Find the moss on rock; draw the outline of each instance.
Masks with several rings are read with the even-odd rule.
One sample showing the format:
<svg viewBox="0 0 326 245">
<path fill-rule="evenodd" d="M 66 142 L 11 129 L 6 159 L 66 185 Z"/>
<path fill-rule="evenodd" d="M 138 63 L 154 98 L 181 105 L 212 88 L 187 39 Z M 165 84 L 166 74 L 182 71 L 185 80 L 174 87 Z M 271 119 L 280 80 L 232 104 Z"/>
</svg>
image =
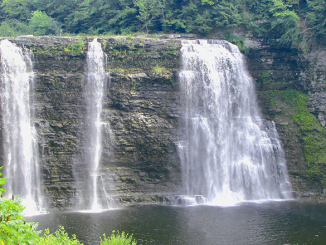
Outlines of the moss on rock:
<svg viewBox="0 0 326 245">
<path fill-rule="evenodd" d="M 290 116 L 297 125 L 299 129 L 296 133 L 301 142 L 305 159 L 306 168 L 302 175 L 308 178 L 321 183 L 326 189 L 326 129 L 321 126 L 317 118 L 311 113 L 306 105 L 307 99 L 307 95 L 300 91 L 294 90 L 271 90 L 268 95 L 271 106 L 278 107 L 281 111 L 278 113 Z"/>
</svg>

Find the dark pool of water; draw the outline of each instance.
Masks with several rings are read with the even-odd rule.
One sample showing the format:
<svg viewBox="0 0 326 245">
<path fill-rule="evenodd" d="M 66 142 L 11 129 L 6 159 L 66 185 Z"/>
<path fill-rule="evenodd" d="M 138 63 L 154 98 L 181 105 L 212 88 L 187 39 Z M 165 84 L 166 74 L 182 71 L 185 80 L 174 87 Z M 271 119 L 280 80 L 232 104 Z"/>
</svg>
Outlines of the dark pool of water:
<svg viewBox="0 0 326 245">
<path fill-rule="evenodd" d="M 69 234 L 76 234 L 78 239 L 86 245 L 99 244 L 99 238 L 103 233 L 110 234 L 112 230 L 119 230 L 134 234 L 134 238 L 138 240 L 139 244 L 190 245 L 206 245 L 226 244 L 231 245 L 242 244 L 326 244 L 326 205 L 303 203 L 292 201 L 290 202 L 275 202 L 259 204 L 249 203 L 234 207 L 195 206 L 191 207 L 178 207 L 153 205 L 138 207 L 132 207 L 100 213 L 52 213 L 45 215 L 29 217 L 28 221 L 39 222 L 39 230 L 49 227 L 52 232 L 63 225 Z"/>
</svg>

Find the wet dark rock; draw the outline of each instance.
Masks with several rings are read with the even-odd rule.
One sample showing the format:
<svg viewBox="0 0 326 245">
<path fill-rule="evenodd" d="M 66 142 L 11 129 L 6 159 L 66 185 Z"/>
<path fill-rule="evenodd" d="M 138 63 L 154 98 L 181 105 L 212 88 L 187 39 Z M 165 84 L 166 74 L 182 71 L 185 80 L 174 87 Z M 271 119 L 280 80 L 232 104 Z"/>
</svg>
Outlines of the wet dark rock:
<svg viewBox="0 0 326 245">
<path fill-rule="evenodd" d="M 158 197 L 177 191 L 180 186 L 180 172 L 179 161 L 175 145 L 177 140 L 178 130 L 179 101 L 177 81 L 175 75 L 179 68 L 180 41 L 142 38 L 134 38 L 130 40 L 120 37 L 114 38 L 99 38 L 98 41 L 102 43 L 102 47 L 108 58 L 107 70 L 110 74 L 103 104 L 102 120 L 104 124 L 103 137 L 103 146 L 101 162 L 102 168 L 101 173 L 102 181 L 108 194 L 124 202 L 140 203 L 157 202 Z M 84 155 L 83 142 L 86 127 L 85 122 L 86 104 L 84 96 L 85 82 L 83 78 L 86 59 L 87 45 L 94 38 L 56 37 L 37 37 L 27 36 L 10 41 L 34 51 L 35 91 L 33 95 L 35 103 L 35 123 L 37 127 L 39 151 L 44 183 L 44 192 L 50 207 L 64 210 L 73 208 L 78 198 L 76 191 L 76 181 L 74 171 L 84 171 L 85 165 L 82 160 Z"/>
<path fill-rule="evenodd" d="M 108 58 L 108 65 L 107 69 L 109 73 L 103 106 L 102 119 L 104 124 L 103 137 L 103 145 L 100 176 L 109 195 L 123 205 L 138 205 L 146 203 L 175 203 L 175 198 L 180 192 L 181 185 L 180 162 L 176 147 L 178 139 L 180 114 L 179 89 L 177 74 L 181 64 L 179 56 L 181 45 L 180 38 L 197 38 L 193 35 L 163 35 L 156 39 L 141 37 L 126 38 L 122 37 L 105 37 L 97 38 Z M 34 51 L 35 91 L 32 95 L 35 102 L 35 122 L 38 135 L 38 141 L 46 201 L 50 207 L 62 210 L 72 209 L 78 198 L 76 191 L 76 180 L 72 170 L 84 171 L 86 167 L 82 161 L 84 154 L 84 144 L 86 103 L 84 97 L 85 82 L 83 78 L 86 59 L 87 45 L 94 38 L 84 37 L 19 37 L 11 41 Z M 326 126 L 326 71 L 325 50 L 317 51 L 307 55 L 275 45 L 250 38 L 245 42 L 249 49 L 246 55 L 249 70 L 255 80 L 258 97 L 264 118 L 275 121 L 283 144 L 293 188 L 300 198 L 324 200 L 326 186 L 320 181 L 316 181 L 306 176 L 307 172 L 302 141 L 298 134 L 299 128 L 281 101 L 276 105 L 267 100 L 267 94 L 274 90 L 298 90 L 308 95 L 307 107 L 318 119 L 322 126 Z"/>
</svg>

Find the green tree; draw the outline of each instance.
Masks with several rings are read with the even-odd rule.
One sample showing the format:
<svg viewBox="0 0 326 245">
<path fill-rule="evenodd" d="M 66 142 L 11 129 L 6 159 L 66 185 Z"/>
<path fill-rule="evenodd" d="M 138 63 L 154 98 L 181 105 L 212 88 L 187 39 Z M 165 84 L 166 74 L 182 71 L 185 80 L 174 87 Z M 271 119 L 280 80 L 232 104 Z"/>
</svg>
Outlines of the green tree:
<svg viewBox="0 0 326 245">
<path fill-rule="evenodd" d="M 227 28 L 240 26 L 241 25 L 245 23 L 247 19 L 246 17 L 247 17 L 244 13 L 244 6 L 242 1 L 227 1 L 223 0 L 219 2 L 217 3 L 219 4 L 214 4 L 213 8 L 213 12 L 215 24 L 218 27 Z"/>
<path fill-rule="evenodd" d="M 58 34 L 60 30 L 60 24 L 52 18 L 50 17 L 44 12 L 38 10 L 33 12 L 32 13 L 32 17 L 29 21 L 29 25 L 32 31 L 35 35 L 41 35 Z"/>
<path fill-rule="evenodd" d="M 79 33 L 83 33 L 98 34 L 109 32 L 114 33 L 120 33 L 126 29 L 130 29 L 134 28 L 137 22 L 136 15 L 137 11 L 134 7 L 132 0 L 114 0 L 110 1 L 100 0 L 82 0 L 78 5 L 74 12 L 72 12 L 65 18 L 66 29 L 71 32 Z"/>
<path fill-rule="evenodd" d="M 113 7 L 115 7 L 113 11 L 112 12 L 112 17 L 108 22 L 109 27 L 113 32 L 117 33 L 121 33 L 123 32 L 128 33 L 134 31 L 138 31 L 137 27 L 137 22 L 138 22 L 136 17 L 137 13 L 137 10 L 134 4 L 133 0 L 118 0 L 118 3 Z"/>
<path fill-rule="evenodd" d="M 9 22 L 5 21 L 3 21 L 2 23 L 1 21 L 0 28 L 0 36 L 3 37 L 8 37 L 15 36 L 16 34 L 16 33 L 12 27 L 11 26 Z"/>
<path fill-rule="evenodd" d="M 134 4 L 138 9 L 138 13 L 137 18 L 141 23 L 143 28 L 145 27 L 147 34 L 148 32 L 150 27 L 161 26 L 162 22 L 165 18 L 165 0 L 134 0 Z"/>
<path fill-rule="evenodd" d="M 31 11 L 34 10 L 33 4 L 33 0 L 3 0 L 1 5 L 2 11 L 2 12 L 5 16 L 6 19 L 15 19 L 21 21 L 25 21 L 29 18 L 31 17 Z"/>
<path fill-rule="evenodd" d="M 1 22 L 0 27 L 0 36 L 5 37 L 10 37 L 20 35 L 30 34 L 29 32 L 29 28 L 27 24 L 28 23 L 17 21 L 19 20 L 11 19 L 10 20 L 6 20 Z"/>
<path fill-rule="evenodd" d="M 273 0 L 273 4 L 270 8 L 270 12 L 272 13 L 274 18 L 271 24 L 271 29 L 280 36 L 280 40 L 283 44 L 294 45 L 298 45 L 300 41 L 300 36 L 299 38 L 300 32 L 299 26 L 298 24 L 300 19 L 296 12 L 292 9 L 292 5 L 287 4 L 281 0 Z"/>
<path fill-rule="evenodd" d="M 204 5 L 202 4 L 201 0 L 192 0 L 188 1 L 184 0 L 176 1 L 177 2 L 169 1 L 166 5 L 166 11 L 165 18 L 163 22 L 163 30 L 168 31 L 168 30 L 176 32 L 189 32 L 205 34 L 211 30 L 213 26 L 212 12 Z M 211 9 L 210 4 L 209 7 Z"/>
<path fill-rule="evenodd" d="M 302 31 L 305 35 L 310 36 L 314 36 L 317 42 L 319 42 L 325 44 L 326 42 L 326 5 L 324 0 L 307 0 L 307 10 L 304 23 L 306 28 Z"/>
<path fill-rule="evenodd" d="M 80 0 L 33 0 L 33 4 L 35 8 L 36 9 L 45 12 L 49 16 L 53 18 L 57 21 L 64 24 L 65 25 L 66 18 L 72 13 L 77 10 L 78 6 L 82 1 Z"/>
</svg>

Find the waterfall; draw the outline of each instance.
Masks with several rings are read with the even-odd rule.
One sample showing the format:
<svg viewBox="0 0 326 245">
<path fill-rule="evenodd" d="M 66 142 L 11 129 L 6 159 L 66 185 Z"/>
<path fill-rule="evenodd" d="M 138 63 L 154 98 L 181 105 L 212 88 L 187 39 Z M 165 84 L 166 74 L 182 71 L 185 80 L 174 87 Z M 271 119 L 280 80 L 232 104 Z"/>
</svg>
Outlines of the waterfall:
<svg viewBox="0 0 326 245">
<path fill-rule="evenodd" d="M 86 119 L 85 123 L 86 127 L 86 136 L 84 140 L 85 154 L 84 159 L 86 167 L 86 177 L 80 180 L 80 181 L 85 183 L 79 191 L 81 198 L 81 209 L 87 210 L 95 212 L 103 209 L 110 208 L 110 197 L 106 192 L 100 171 L 100 166 L 102 147 L 102 129 L 104 124 L 101 120 L 103 98 L 106 85 L 107 77 L 108 77 L 105 69 L 107 58 L 103 51 L 99 42 L 95 39 L 89 43 L 87 55 L 85 77 L 85 96 L 87 109 L 86 114 Z"/>
<path fill-rule="evenodd" d="M 253 79 L 249 75 L 245 67 L 244 59 L 237 46 L 224 41 L 183 41 L 181 50 L 182 56 L 182 69 L 179 74 L 182 109 L 184 113 L 182 132 L 184 139 L 178 146 L 182 167 L 182 177 L 186 195 L 185 199 L 191 199 L 193 204 L 202 202 L 214 205 L 228 206 L 245 201 L 250 201 L 284 199 L 292 198 L 290 181 L 287 175 L 286 162 L 274 123 L 261 119 L 260 113 L 256 99 Z"/>
<path fill-rule="evenodd" d="M 31 88 L 33 85 L 34 74 L 32 70 L 32 52 L 26 49 L 21 49 L 7 40 L 2 40 L 0 43 L 1 67 L 1 100 L 2 126 L 3 156 L 4 174 L 7 178 L 7 182 L 5 186 L 8 196 L 16 195 L 25 197 L 23 203 L 26 207 L 25 212 L 29 216 L 41 211 L 42 203 L 40 185 L 40 172 L 38 160 L 38 154 L 35 129 L 33 125 L 33 116 L 30 97 L 31 97 Z"/>
</svg>

